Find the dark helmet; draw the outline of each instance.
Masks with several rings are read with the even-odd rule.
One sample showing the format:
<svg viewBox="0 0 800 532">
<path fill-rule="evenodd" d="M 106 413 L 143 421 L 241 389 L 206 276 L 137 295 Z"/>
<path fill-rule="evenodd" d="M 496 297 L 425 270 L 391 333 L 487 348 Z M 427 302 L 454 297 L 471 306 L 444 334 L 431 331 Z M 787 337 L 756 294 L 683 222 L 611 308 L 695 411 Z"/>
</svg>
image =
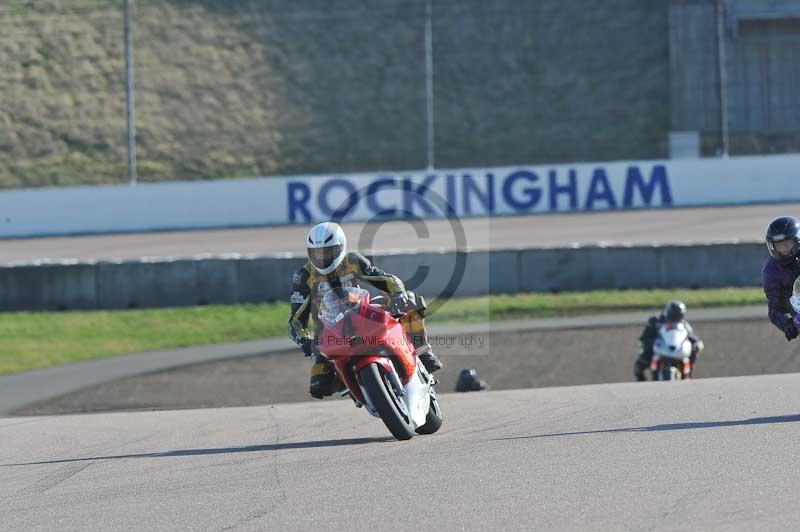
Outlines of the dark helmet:
<svg viewBox="0 0 800 532">
<path fill-rule="evenodd" d="M 664 316 L 667 322 L 678 322 L 683 320 L 685 316 L 687 310 L 686 305 L 681 301 L 675 300 L 669 302 L 665 307 L 664 312 Z"/>
<path fill-rule="evenodd" d="M 767 228 L 765 238 L 768 249 L 771 256 L 782 265 L 788 265 L 795 261 L 800 253 L 800 220 L 791 216 L 783 216 L 773 220 Z M 792 243 L 791 249 L 785 250 L 778 250 L 776 246 L 781 242 L 786 242 L 788 241 Z"/>
<path fill-rule="evenodd" d="M 478 378 L 476 370 L 473 368 L 465 368 L 460 370 L 455 389 L 456 392 L 464 392 L 488 390 L 489 386 L 485 381 Z"/>
</svg>

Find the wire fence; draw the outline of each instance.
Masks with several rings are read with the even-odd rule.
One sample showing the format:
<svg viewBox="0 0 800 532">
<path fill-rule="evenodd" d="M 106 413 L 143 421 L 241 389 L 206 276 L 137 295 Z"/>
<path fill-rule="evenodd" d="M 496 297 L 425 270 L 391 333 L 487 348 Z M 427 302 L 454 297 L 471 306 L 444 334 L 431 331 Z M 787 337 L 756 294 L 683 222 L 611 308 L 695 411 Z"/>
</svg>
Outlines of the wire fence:
<svg viewBox="0 0 800 532">
<path fill-rule="evenodd" d="M 423 169 L 434 163 L 438 168 L 650 158 L 792 152 L 800 149 L 800 60 L 800 0 L 735 2 L 719 0 L 610 0 L 601 4 L 587 0 L 533 2 L 461 0 L 294 2 L 271 0 L 128 0 L 131 8 L 133 92 L 137 170 L 140 181 L 245 177 L 268 175 Z M 122 183 L 129 180 L 128 125 L 126 118 L 125 4 L 124 0 L 10 0 L 0 7 L 0 174 L 0 187 Z"/>
</svg>

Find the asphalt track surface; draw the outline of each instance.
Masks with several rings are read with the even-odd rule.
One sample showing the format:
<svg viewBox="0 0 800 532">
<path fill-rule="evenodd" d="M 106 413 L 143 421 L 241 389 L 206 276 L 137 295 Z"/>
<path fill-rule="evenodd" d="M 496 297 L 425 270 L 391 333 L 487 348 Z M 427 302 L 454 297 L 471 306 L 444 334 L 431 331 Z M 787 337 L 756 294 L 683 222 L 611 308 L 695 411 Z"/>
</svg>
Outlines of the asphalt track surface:
<svg viewBox="0 0 800 532">
<path fill-rule="evenodd" d="M 263 360 L 278 361 L 282 358 L 268 355 L 297 355 L 298 350 L 288 337 L 225 344 L 190 347 L 101 358 L 0 377 L 0 415 L 12 413 L 33 403 L 46 403 L 52 406 L 61 405 L 57 410 L 48 410 L 43 413 L 95 411 L 106 400 L 106 410 L 115 409 L 112 404 L 122 408 L 120 400 L 96 392 L 101 389 L 117 389 L 117 384 L 105 385 L 128 377 L 157 374 L 177 368 L 251 357 L 257 362 Z M 641 324 L 644 314 L 637 312 L 567 318 L 553 318 L 501 321 L 478 324 L 431 324 L 430 340 L 439 352 L 458 350 L 462 356 L 491 356 L 493 343 L 498 352 L 508 353 L 503 342 L 519 333 L 622 327 Z M 274 380 L 274 375 L 286 373 L 275 368 L 263 368 L 258 374 L 261 381 L 249 389 L 236 382 L 219 382 L 215 389 L 232 390 L 252 396 L 251 403 L 202 403 L 194 405 L 233 406 L 305 399 L 295 396 L 280 379 L 275 386 L 265 384 Z M 697 321 L 763 321 L 764 306 L 694 309 L 690 316 Z M 171 395 L 185 399 L 202 387 L 195 386 L 183 393 L 177 393 L 174 382 L 161 391 L 148 394 L 149 405 L 164 401 Z M 251 377 L 256 373 L 248 371 L 239 375 L 239 379 Z M 127 402 L 136 397 L 136 393 L 124 393 Z M 92 397 L 91 401 L 71 401 L 77 397 Z M 464 339 L 463 348 L 455 346 L 460 339 Z M 264 395 L 265 388 L 271 391 L 269 396 Z M 563 385 L 575 384 L 566 380 Z"/>
<path fill-rule="evenodd" d="M 632 364 L 638 350 L 638 338 L 643 325 L 630 323 L 599 328 L 583 327 L 561 330 L 514 331 L 501 329 L 502 324 L 487 335 L 477 331 L 452 337 L 435 333 L 435 348 L 446 367 L 437 374 L 442 391 L 453 391 L 460 368 L 472 367 L 496 390 L 623 382 L 632 381 Z M 288 351 L 210 361 L 116 379 L 11 409 L 15 415 L 32 415 L 135 410 L 189 409 L 193 408 L 265 405 L 308 400 L 308 380 L 309 362 L 295 349 Z M 741 321 L 694 321 L 695 329 L 707 346 L 699 358 L 695 373 L 695 379 L 736 376 L 800 372 L 800 342 L 786 342 L 782 334 L 764 318 Z M 484 340 L 482 345 L 476 342 L 466 347 L 453 340 Z M 28 386 L 48 390 L 47 385 L 28 382 Z"/>
<path fill-rule="evenodd" d="M 766 227 L 773 218 L 785 214 L 800 215 L 800 203 L 727 207 L 644 210 L 598 213 L 543 215 L 465 219 L 460 221 L 461 228 L 445 220 L 429 220 L 413 225 L 404 221 L 373 224 L 354 223 L 345 225 L 351 247 L 367 251 L 460 249 L 456 235 L 463 234 L 468 248 L 478 250 L 605 243 L 664 244 L 717 241 L 761 241 Z M 84 260 L 137 259 L 141 257 L 188 257 L 200 255 L 247 254 L 261 255 L 284 252 L 301 253 L 308 226 L 124 234 L 0 240 L 0 264 L 13 264 L 45 259 L 56 260 L 71 259 Z"/>
<path fill-rule="evenodd" d="M 441 398 L 446 419 L 439 434 L 394 442 L 381 422 L 345 401 L 240 408 L 0 419 L 0 496 L 4 530 L 78 531 L 97 530 L 201 531 L 414 530 L 630 530 L 779 531 L 794 529 L 800 517 L 796 496 L 800 489 L 800 374 L 702 380 L 680 383 L 621 384 L 466 394 L 446 394 Z"/>
</svg>

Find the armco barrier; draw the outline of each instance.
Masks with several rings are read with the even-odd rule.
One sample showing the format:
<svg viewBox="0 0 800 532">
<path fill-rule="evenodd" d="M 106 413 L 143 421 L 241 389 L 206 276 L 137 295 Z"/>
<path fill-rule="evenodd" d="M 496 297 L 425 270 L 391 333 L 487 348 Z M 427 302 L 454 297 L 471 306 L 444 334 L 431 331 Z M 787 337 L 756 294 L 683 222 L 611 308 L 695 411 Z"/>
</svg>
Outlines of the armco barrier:
<svg viewBox="0 0 800 532">
<path fill-rule="evenodd" d="M 432 252 L 377 255 L 373 258 L 378 265 L 404 279 L 407 285 L 430 298 L 445 295 L 458 297 L 523 292 L 579 291 L 601 289 L 691 288 L 760 285 L 760 268 L 765 258 L 764 246 L 757 243 L 719 243 L 699 245 L 663 246 L 598 246 L 463 252 Z M 235 255 L 220 257 L 109 262 L 32 264 L 0 268 L 0 310 L 91 309 L 118 309 L 287 300 L 291 285 L 292 273 L 304 263 L 304 257 L 282 256 L 256 257 Z"/>
</svg>

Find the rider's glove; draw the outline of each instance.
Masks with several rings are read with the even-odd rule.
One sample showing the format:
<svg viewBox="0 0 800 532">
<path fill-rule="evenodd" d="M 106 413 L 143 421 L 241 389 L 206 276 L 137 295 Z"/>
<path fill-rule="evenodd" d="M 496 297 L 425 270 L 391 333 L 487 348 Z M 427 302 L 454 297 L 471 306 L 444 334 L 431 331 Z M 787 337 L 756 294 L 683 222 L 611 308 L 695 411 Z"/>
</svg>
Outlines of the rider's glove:
<svg viewBox="0 0 800 532">
<path fill-rule="evenodd" d="M 786 337 L 787 341 L 790 341 L 796 338 L 799 334 L 797 325 L 795 324 L 794 320 L 788 320 L 784 326 L 783 330 Z"/>
<path fill-rule="evenodd" d="M 400 315 L 405 313 L 413 306 L 408 295 L 404 290 L 395 294 L 390 301 L 388 306 L 389 310 L 392 315 Z"/>
<path fill-rule="evenodd" d="M 702 341 L 698 339 L 694 344 L 693 344 L 691 352 L 692 357 L 696 357 L 704 348 L 704 345 Z"/>
<path fill-rule="evenodd" d="M 313 339 L 306 337 L 302 337 L 299 342 L 301 349 L 306 357 L 309 357 L 314 354 L 315 350 L 315 343 Z"/>
</svg>

